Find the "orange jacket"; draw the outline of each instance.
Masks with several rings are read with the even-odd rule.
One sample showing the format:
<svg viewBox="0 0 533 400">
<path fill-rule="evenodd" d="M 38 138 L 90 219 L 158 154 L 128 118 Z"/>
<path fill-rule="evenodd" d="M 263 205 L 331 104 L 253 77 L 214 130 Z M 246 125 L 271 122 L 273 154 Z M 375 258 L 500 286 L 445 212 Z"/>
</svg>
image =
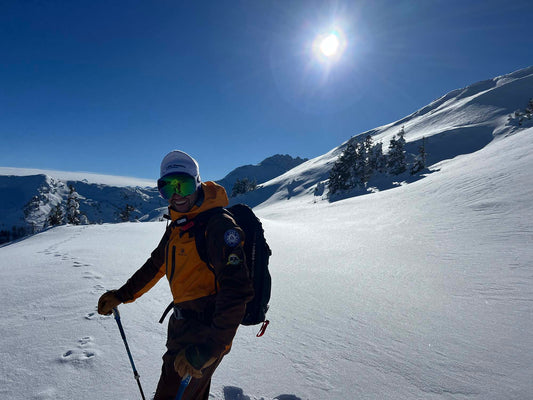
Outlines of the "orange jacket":
<svg viewBox="0 0 533 400">
<path fill-rule="evenodd" d="M 224 188 L 212 182 L 204 182 L 202 186 L 199 201 L 188 213 L 183 214 L 170 209 L 171 222 L 158 246 L 146 262 L 116 293 L 123 302 L 132 302 L 152 288 L 163 276 L 167 276 L 175 304 L 186 310 L 203 315 L 199 324 L 193 324 L 195 329 L 187 329 L 187 325 L 179 332 L 173 334 L 174 342 L 170 345 L 176 349 L 189 344 L 209 342 L 215 356 L 229 347 L 238 326 L 243 318 L 246 304 L 253 296 L 253 287 L 246 267 L 243 248 L 244 234 L 233 219 L 226 214 L 215 215 L 209 221 L 206 231 L 207 252 L 210 262 L 209 266 L 201 260 L 196 248 L 195 238 L 188 222 L 192 221 L 196 215 L 211 208 L 228 206 L 228 199 Z M 225 234 L 229 231 L 237 231 L 242 239 L 240 244 L 231 246 L 225 243 Z M 238 265 L 229 262 L 229 256 L 236 256 L 243 262 Z"/>
</svg>

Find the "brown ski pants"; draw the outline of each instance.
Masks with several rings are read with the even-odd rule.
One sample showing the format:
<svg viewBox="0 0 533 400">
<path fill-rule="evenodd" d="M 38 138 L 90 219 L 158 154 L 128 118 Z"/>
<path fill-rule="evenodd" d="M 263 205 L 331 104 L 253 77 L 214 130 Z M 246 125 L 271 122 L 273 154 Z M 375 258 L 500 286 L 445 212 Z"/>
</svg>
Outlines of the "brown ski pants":
<svg viewBox="0 0 533 400">
<path fill-rule="evenodd" d="M 174 360 L 176 356 L 175 352 L 168 351 L 163 357 L 163 364 L 160 378 L 155 395 L 154 400 L 174 400 L 178 391 L 181 382 L 181 378 L 174 369 Z M 214 364 L 203 370 L 203 377 L 198 379 L 192 378 L 183 395 L 182 400 L 208 400 L 212 376 L 222 358 L 221 356 Z"/>
</svg>

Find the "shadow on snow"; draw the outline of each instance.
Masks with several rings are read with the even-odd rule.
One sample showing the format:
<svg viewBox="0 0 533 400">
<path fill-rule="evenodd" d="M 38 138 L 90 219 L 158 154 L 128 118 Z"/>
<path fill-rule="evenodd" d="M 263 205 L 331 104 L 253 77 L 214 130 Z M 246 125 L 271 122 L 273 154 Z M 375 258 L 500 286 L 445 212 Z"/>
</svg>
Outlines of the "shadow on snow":
<svg viewBox="0 0 533 400">
<path fill-rule="evenodd" d="M 224 400 L 251 400 L 251 398 L 243 393 L 243 389 L 236 387 L 231 386 L 227 386 L 223 388 Z M 278 396 L 273 400 L 303 400 L 295 395 L 290 394 L 282 394 Z"/>
</svg>

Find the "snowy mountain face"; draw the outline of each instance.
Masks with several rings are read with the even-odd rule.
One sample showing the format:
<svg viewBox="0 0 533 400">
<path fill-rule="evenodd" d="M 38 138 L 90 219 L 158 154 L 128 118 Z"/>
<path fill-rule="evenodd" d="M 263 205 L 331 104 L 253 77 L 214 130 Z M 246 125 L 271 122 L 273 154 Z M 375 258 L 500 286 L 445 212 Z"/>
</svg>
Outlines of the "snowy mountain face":
<svg viewBox="0 0 533 400">
<path fill-rule="evenodd" d="M 250 181 L 254 181 L 258 184 L 268 181 L 284 173 L 308 160 L 298 157 L 294 158 L 288 155 L 278 155 L 280 154 L 268 158 L 256 165 L 248 165 L 236 168 L 217 183 L 225 187 L 228 194 L 232 194 L 232 189 L 237 180 L 246 179 Z"/>
<path fill-rule="evenodd" d="M 7 175 L 0 175 L 0 229 L 3 233 L 3 241 L 38 232 L 48 226 L 47 219 L 55 207 L 59 205 L 62 213 L 66 215 L 66 204 L 72 187 L 78 203 L 82 224 L 112 222 L 158 220 L 166 209 L 166 202 L 160 197 L 156 188 L 123 186 L 113 186 L 95 183 L 90 183 L 86 180 L 63 180 L 42 174 L 21 176 Z M 126 213 L 127 206 L 129 211 Z"/>
<path fill-rule="evenodd" d="M 49 225 L 47 219 L 58 204 L 65 215 L 71 185 L 78 201 L 82 224 L 111 223 L 130 221 L 156 221 L 161 219 L 167 208 L 167 202 L 161 198 L 153 182 L 120 177 L 100 176 L 92 174 L 51 171 L 25 170 L 10 168 L 0 168 L 0 239 L 0 243 L 38 232 Z M 300 164 L 306 160 L 285 155 L 277 155 L 266 159 L 259 164 L 240 167 L 230 173 L 218 183 L 225 186 L 229 194 L 236 180 L 246 178 L 259 182 L 263 182 L 281 174 Z"/>
<path fill-rule="evenodd" d="M 427 154 L 426 164 L 433 172 L 437 163 L 462 155 L 479 151 L 497 138 L 508 136 L 527 128 L 533 126 L 532 106 L 533 90 L 533 67 L 529 67 L 510 74 L 474 84 L 463 89 L 455 90 L 436 100 L 427 106 L 400 120 L 355 136 L 340 146 L 321 156 L 301 164 L 286 173 L 260 185 L 257 190 L 238 197 L 236 201 L 244 202 L 252 206 L 265 205 L 302 196 L 308 197 L 310 201 L 331 200 L 327 188 L 327 183 L 331 169 L 349 143 L 363 142 L 370 135 L 374 143 L 381 143 L 386 154 L 390 140 L 402 130 L 405 132 L 407 158 L 413 160 L 423 140 Z M 423 178 L 424 174 L 412 177 L 408 173 L 398 176 L 378 176 L 370 180 L 365 190 L 347 193 L 347 197 L 388 189 Z"/>
</svg>

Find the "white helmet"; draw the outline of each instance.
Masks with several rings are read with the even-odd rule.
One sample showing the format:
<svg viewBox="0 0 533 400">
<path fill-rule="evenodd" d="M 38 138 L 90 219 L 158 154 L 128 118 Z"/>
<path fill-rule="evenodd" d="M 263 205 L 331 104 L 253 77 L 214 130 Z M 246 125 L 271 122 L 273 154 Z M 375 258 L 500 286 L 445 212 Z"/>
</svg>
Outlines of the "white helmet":
<svg viewBox="0 0 533 400">
<path fill-rule="evenodd" d="M 178 173 L 184 173 L 189 175 L 195 178 L 197 188 L 199 185 L 200 187 L 201 180 L 199 172 L 199 167 L 197 161 L 185 152 L 177 150 L 174 150 L 166 155 L 163 159 L 161 163 L 160 172 L 160 177 L 163 177 L 167 175 Z"/>
</svg>

